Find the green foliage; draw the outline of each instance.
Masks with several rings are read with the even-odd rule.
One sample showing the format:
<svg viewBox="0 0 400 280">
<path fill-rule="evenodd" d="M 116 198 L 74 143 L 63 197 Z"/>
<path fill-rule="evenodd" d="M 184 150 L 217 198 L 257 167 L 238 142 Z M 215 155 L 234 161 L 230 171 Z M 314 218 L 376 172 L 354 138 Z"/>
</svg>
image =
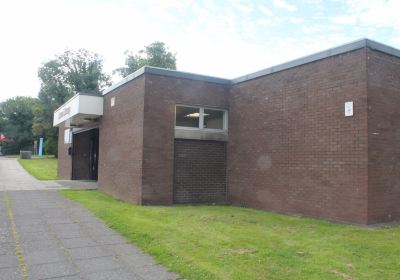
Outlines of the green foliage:
<svg viewBox="0 0 400 280">
<path fill-rule="evenodd" d="M 185 279 L 348 279 L 399 279 L 400 271 L 400 225 L 389 228 L 369 228 L 338 224 L 314 219 L 294 217 L 250 209 L 226 206 L 139 206 L 117 200 L 106 194 L 96 191 L 64 190 L 60 192 L 67 197 L 84 205 L 110 226 L 125 236 L 130 242 L 135 243 L 145 251 L 153 255 L 157 261 L 179 274 Z"/>
<path fill-rule="evenodd" d="M 6 137 L 15 139 L 15 142 L 9 143 L 2 143 L 2 153 L 7 154 L 19 154 L 20 149 L 26 149 L 31 150 L 33 146 L 33 136 L 32 131 L 33 109 L 39 101 L 37 99 L 29 97 L 18 96 L 18 97 L 11 98 L 1 103 L 0 104 L 0 131 L 4 133 Z"/>
<path fill-rule="evenodd" d="M 38 75 L 42 82 L 42 88 L 44 86 L 51 87 L 51 91 L 55 89 L 57 93 L 46 97 L 52 99 L 46 101 L 57 102 L 64 101 L 66 96 L 67 97 L 74 93 L 83 92 L 88 92 L 100 94 L 102 89 L 110 84 L 110 77 L 103 72 L 103 59 L 97 54 L 84 49 L 80 49 L 75 51 L 68 50 L 61 54 L 56 56 L 56 58 L 45 63 L 43 65 L 39 70 Z"/>
<path fill-rule="evenodd" d="M 165 43 L 158 41 L 156 41 L 142 49 L 136 55 L 130 51 L 127 51 L 124 53 L 126 57 L 125 62 L 125 66 L 114 70 L 114 73 L 119 73 L 123 78 L 144 66 L 152 66 L 156 67 L 172 69 L 176 70 L 176 54 L 171 53 L 165 45 Z"/>
<path fill-rule="evenodd" d="M 19 163 L 23 166 L 26 171 L 36 178 L 40 180 L 56 180 L 60 179 L 57 175 L 57 168 L 58 160 L 53 157 L 42 157 L 44 158 L 22 159 L 18 159 Z"/>
<path fill-rule="evenodd" d="M 56 137 L 50 137 L 45 141 L 44 146 L 44 151 L 46 155 L 54 155 L 56 158 L 58 155 L 58 138 Z"/>
<path fill-rule="evenodd" d="M 32 130 L 33 134 L 38 137 L 44 137 L 47 144 L 45 148 L 52 154 L 57 155 L 57 149 L 58 129 L 53 127 L 53 112 L 75 94 L 80 92 L 93 93 L 100 95 L 102 90 L 111 84 L 110 78 L 103 70 L 103 60 L 99 55 L 84 49 L 80 49 L 75 51 L 68 50 L 51 60 L 46 62 L 39 68 L 38 75 L 41 81 L 41 88 L 38 96 L 39 101 L 34 108 L 34 114 Z"/>
</svg>

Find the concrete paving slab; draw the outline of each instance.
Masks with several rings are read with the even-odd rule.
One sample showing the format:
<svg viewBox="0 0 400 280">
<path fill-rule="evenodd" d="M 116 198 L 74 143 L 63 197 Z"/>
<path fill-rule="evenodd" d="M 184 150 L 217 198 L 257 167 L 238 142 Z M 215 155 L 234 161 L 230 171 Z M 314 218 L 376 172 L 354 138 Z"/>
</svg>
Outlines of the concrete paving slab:
<svg viewBox="0 0 400 280">
<path fill-rule="evenodd" d="M 92 246 L 90 247 L 85 247 L 68 249 L 66 250 L 73 260 L 89 259 L 94 258 L 110 256 L 114 255 L 112 251 L 104 250 L 102 247 L 98 246 Z"/>
<path fill-rule="evenodd" d="M 80 225 L 76 223 L 71 223 L 73 224 L 54 224 L 49 226 L 49 227 L 52 231 L 56 233 L 60 233 L 68 231 L 80 231 L 82 230 Z"/>
<path fill-rule="evenodd" d="M 119 235 L 115 234 L 116 235 L 103 235 L 93 236 L 93 239 L 99 243 L 103 245 L 120 244 L 126 244 L 126 239 L 123 237 Z"/>
<path fill-rule="evenodd" d="M 165 268 L 157 265 L 151 257 L 143 253 L 135 246 L 127 243 L 126 239 L 103 223 L 84 207 L 67 199 L 54 190 L 49 190 L 46 185 L 32 177 L 23 170 L 15 159 L 11 160 L 0 157 L 0 210 L 0 280 L 22 279 L 21 267 L 27 269 L 28 279 L 64 279 L 68 280 L 85 279 L 176 279 L 176 275 L 168 272 Z M 16 247 L 21 255 L 19 260 L 16 254 Z M 11 227 L 15 225 L 16 230 L 14 235 Z M 7 214 L 11 211 L 13 219 Z"/>
<path fill-rule="evenodd" d="M 111 270 L 107 271 L 97 272 L 86 274 L 88 275 L 83 276 L 83 279 L 88 280 L 134 280 L 136 279 L 141 280 L 141 278 L 139 278 L 132 273 L 122 270 Z"/>
<path fill-rule="evenodd" d="M 88 235 L 83 231 L 79 229 L 75 230 L 69 229 L 71 230 L 61 231 L 57 231 L 59 232 L 54 231 L 54 233 L 58 239 L 73 238 L 80 237 L 84 237 Z"/>
<path fill-rule="evenodd" d="M 70 218 L 61 218 L 63 219 L 57 218 L 47 218 L 46 221 L 46 223 L 50 225 L 55 224 L 73 224 L 76 222 L 74 221 Z"/>
<path fill-rule="evenodd" d="M 141 275 L 142 280 L 152 280 L 156 279 L 161 280 L 172 280 L 176 279 L 176 275 L 167 271 L 163 268 L 160 266 L 156 265 L 154 266 L 146 266 L 135 270 L 135 274 Z"/>
<path fill-rule="evenodd" d="M 41 250 L 45 249 L 49 249 L 58 250 L 60 247 L 58 240 L 54 239 L 55 240 L 36 240 L 24 242 L 21 243 L 21 248 L 25 251 L 27 252 Z"/>
<path fill-rule="evenodd" d="M 0 242 L 0 255 L 11 255 L 15 253 L 15 245 L 14 240 L 11 242 Z"/>
<path fill-rule="evenodd" d="M 140 269 L 146 266 L 150 266 L 155 265 L 155 264 L 154 260 L 150 256 L 140 253 L 138 254 L 126 255 L 121 255 L 117 256 L 118 260 L 127 266 L 136 269 L 134 270 Z"/>
<path fill-rule="evenodd" d="M 19 235 L 21 242 L 37 241 L 44 240 L 51 240 L 56 239 L 56 236 L 53 235 L 47 232 L 32 232 L 34 233 L 29 232 L 23 233 L 25 232 L 21 232 Z"/>
<path fill-rule="evenodd" d="M 102 247 L 107 250 L 110 251 L 111 251 L 116 255 L 118 256 L 123 255 L 128 255 L 141 254 L 141 251 L 135 246 L 131 244 L 113 244 L 109 245 L 103 245 Z"/>
<path fill-rule="evenodd" d="M 95 246 L 99 244 L 91 238 L 89 237 L 78 237 L 76 238 L 60 239 L 60 241 L 63 247 L 69 249 L 86 247 Z"/>
<path fill-rule="evenodd" d="M 31 233 L 42 232 L 46 232 L 47 230 L 47 228 L 44 223 L 40 223 L 42 224 L 29 225 L 25 225 L 17 226 L 18 232 L 23 233 Z"/>
<path fill-rule="evenodd" d="M 45 280 L 84 280 L 84 278 L 83 278 L 78 274 L 79 275 L 68 276 L 58 277 L 52 278 L 48 278 Z"/>
<path fill-rule="evenodd" d="M 19 217 L 16 221 L 15 219 L 15 223 L 17 227 L 20 226 L 28 226 L 33 225 L 44 224 L 44 223 L 43 219 L 39 218 L 32 218 L 32 219 L 25 217 Z"/>
<path fill-rule="evenodd" d="M 22 280 L 22 278 L 19 267 L 14 267 L 10 268 L 0 268 L 0 280 Z"/>
<path fill-rule="evenodd" d="M 51 263 L 64 262 L 68 260 L 68 259 L 67 255 L 63 252 L 58 247 L 56 248 L 45 248 L 47 249 L 25 251 L 24 254 L 24 261 L 27 266 L 31 265 L 44 264 Z"/>
<path fill-rule="evenodd" d="M 47 189 L 45 185 L 33 177 L 24 170 L 22 166 L 18 163 L 16 158 L 10 158 L 0 157 L 0 170 L 1 174 L 0 191 L 26 190 L 40 190 Z M 59 185 L 58 188 L 62 188 Z"/>
<path fill-rule="evenodd" d="M 5 243 L 13 242 L 14 240 L 14 239 L 11 233 L 4 233 L 0 235 L 0 244 Z"/>
<path fill-rule="evenodd" d="M 123 266 L 117 262 L 115 258 L 110 256 L 106 256 L 108 257 L 103 257 L 95 258 L 80 260 L 75 261 L 75 264 L 78 266 L 79 270 L 85 273 L 100 272 L 109 270 L 122 269 L 123 269 Z"/>
<path fill-rule="evenodd" d="M 29 279 L 36 280 L 50 278 L 69 276 L 73 276 L 78 274 L 79 271 L 77 269 L 72 263 L 68 262 L 62 262 L 60 263 L 52 263 L 33 265 L 28 267 L 28 271 Z"/>
<path fill-rule="evenodd" d="M 13 253 L 12 254 L 8 254 L 0 255 L 0 268 L 3 268 L 18 267 L 19 265 L 17 256 Z"/>
</svg>

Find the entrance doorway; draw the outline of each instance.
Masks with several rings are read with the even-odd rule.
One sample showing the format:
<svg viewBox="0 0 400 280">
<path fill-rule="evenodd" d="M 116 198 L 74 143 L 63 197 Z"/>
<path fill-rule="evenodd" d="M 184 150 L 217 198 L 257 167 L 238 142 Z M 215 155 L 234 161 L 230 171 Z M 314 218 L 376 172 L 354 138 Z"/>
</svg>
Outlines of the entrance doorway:
<svg viewBox="0 0 400 280">
<path fill-rule="evenodd" d="M 81 132 L 73 133 L 72 158 L 72 180 L 97 180 L 98 176 L 98 160 L 99 138 L 99 129 L 95 128 Z"/>
</svg>

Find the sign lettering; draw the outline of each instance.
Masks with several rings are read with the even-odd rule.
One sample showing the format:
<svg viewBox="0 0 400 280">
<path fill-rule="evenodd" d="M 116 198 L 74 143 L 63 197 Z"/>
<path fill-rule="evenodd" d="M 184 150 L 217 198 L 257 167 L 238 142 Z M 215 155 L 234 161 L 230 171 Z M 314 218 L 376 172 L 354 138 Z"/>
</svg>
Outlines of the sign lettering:
<svg viewBox="0 0 400 280">
<path fill-rule="evenodd" d="M 69 114 L 71 110 L 71 108 L 69 107 L 65 107 L 62 111 L 58 113 L 58 117 L 59 119 Z"/>
</svg>

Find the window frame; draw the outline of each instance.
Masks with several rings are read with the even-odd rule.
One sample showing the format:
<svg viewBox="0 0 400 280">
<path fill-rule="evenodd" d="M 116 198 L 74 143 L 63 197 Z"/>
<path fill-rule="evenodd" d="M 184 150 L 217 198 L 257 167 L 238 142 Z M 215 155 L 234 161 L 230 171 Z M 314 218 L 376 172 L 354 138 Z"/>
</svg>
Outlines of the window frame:
<svg viewBox="0 0 400 280">
<path fill-rule="evenodd" d="M 189 105 L 180 104 L 176 104 L 175 107 L 175 113 L 174 120 L 175 128 L 179 129 L 192 130 L 200 130 L 212 132 L 226 132 L 228 129 L 228 110 L 219 108 L 208 107 Z M 199 127 L 195 127 L 177 126 L 176 123 L 176 117 L 177 109 L 178 105 L 180 107 L 186 107 L 199 109 Z M 223 128 L 221 129 L 209 128 L 204 128 L 204 110 L 212 110 L 219 111 L 223 112 Z"/>
</svg>

